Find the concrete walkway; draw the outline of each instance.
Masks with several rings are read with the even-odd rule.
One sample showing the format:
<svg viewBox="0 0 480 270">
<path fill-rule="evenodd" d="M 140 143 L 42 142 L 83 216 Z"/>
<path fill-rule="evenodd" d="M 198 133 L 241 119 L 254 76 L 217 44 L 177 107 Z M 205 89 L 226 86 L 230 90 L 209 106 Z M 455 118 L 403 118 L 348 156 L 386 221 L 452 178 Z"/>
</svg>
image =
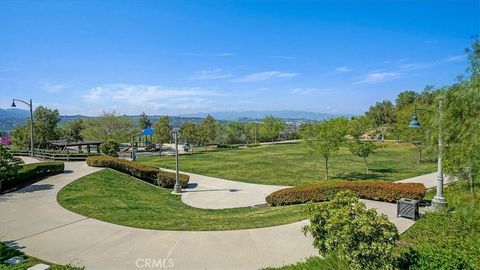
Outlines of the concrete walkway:
<svg viewBox="0 0 480 270">
<path fill-rule="evenodd" d="M 98 168 L 89 167 L 83 162 L 66 162 L 66 173 L 50 177 L 18 191 L 0 196 L 0 241 L 9 241 L 23 248 L 26 253 L 44 260 L 60 264 L 72 263 L 85 266 L 89 269 L 159 269 L 158 263 L 162 264 L 163 268 L 180 269 L 257 269 L 269 266 L 279 266 L 296 262 L 319 253 L 312 247 L 312 239 L 303 235 L 300 230 L 308 221 L 273 227 L 243 230 L 207 232 L 163 231 L 140 229 L 111 224 L 79 215 L 62 208 L 57 202 L 56 197 L 61 188 L 80 177 L 99 170 Z M 182 196 L 182 201 L 190 206 L 211 209 L 251 206 L 265 203 L 265 196 L 274 191 L 286 187 L 249 184 L 198 175 L 190 174 L 192 184 Z M 415 223 L 411 220 L 396 217 L 396 204 L 364 200 L 368 208 L 376 208 L 377 212 L 385 214 L 396 225 L 401 233 Z M 431 178 L 420 177 L 418 181 L 426 181 Z M 157 263 L 157 267 L 145 267 L 149 264 Z M 26 159 L 27 163 L 34 161 Z"/>
<path fill-rule="evenodd" d="M 265 228 L 230 231 L 205 232 L 168 231 L 147 230 L 116 225 L 85 217 L 71 212 L 61 207 L 56 200 L 56 195 L 61 188 L 78 178 L 98 170 L 88 166 L 82 162 L 68 162 L 66 166 L 66 173 L 50 177 L 18 191 L 0 196 L 0 241 L 11 241 L 28 254 L 54 263 L 63 264 L 71 263 L 84 266 L 88 269 L 161 269 L 161 267 L 146 267 L 146 264 L 163 263 L 163 268 L 178 269 L 257 269 L 269 266 L 279 266 L 296 262 L 319 253 L 312 246 L 312 239 L 303 235 L 300 229 L 307 223 L 304 221 L 286 225 Z"/>
<path fill-rule="evenodd" d="M 437 186 L 437 178 L 438 172 L 428 174 L 419 176 L 406 179 L 398 181 L 395 182 L 399 183 L 421 183 L 428 189 L 433 188 Z M 446 185 L 453 182 L 457 180 L 455 177 L 447 176 L 449 175 L 444 175 L 444 185 Z"/>
</svg>

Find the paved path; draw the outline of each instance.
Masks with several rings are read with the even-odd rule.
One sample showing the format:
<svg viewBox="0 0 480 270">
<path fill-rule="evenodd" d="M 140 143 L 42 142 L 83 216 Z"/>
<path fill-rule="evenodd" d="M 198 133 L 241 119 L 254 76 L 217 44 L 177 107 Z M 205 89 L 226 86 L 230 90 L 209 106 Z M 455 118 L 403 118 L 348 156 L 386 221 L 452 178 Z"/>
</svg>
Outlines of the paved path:
<svg viewBox="0 0 480 270">
<path fill-rule="evenodd" d="M 438 172 L 428 174 L 397 181 L 395 182 L 402 183 L 422 183 L 428 189 L 433 188 L 437 186 L 437 178 Z M 453 182 L 457 180 L 455 179 L 457 178 L 444 175 L 444 184 L 448 184 Z"/>
<path fill-rule="evenodd" d="M 268 266 L 277 266 L 293 263 L 318 253 L 312 246 L 312 239 L 303 235 L 299 229 L 308 222 L 304 221 L 286 225 L 265 228 L 230 231 L 206 232 L 161 231 L 132 228 L 108 223 L 78 215 L 63 208 L 56 202 L 56 195 L 61 188 L 80 177 L 99 170 L 88 166 L 82 162 L 66 162 L 66 173 L 50 177 L 18 191 L 0 196 L 0 241 L 10 241 L 22 247 L 27 254 L 49 261 L 61 264 L 72 263 L 85 266 L 89 269 L 152 269 L 144 265 L 149 262 L 163 263 L 176 269 L 257 269 Z M 265 196 L 269 193 L 285 187 L 250 184 L 191 174 L 191 183 L 197 184 L 190 186 L 182 196 L 182 201 L 190 206 L 202 208 L 229 208 L 255 205 L 265 203 Z M 402 233 L 415 223 L 408 219 L 396 218 L 396 204 L 364 200 L 368 208 L 376 208 L 378 212 L 386 214 Z M 420 182 L 430 181 L 431 176 L 419 177 Z M 33 160 L 24 159 L 29 163 Z"/>
<path fill-rule="evenodd" d="M 202 232 L 161 231 L 133 228 L 112 224 L 89 218 L 73 213 L 61 207 L 56 200 L 57 192 L 67 184 L 84 175 L 97 171 L 99 169 L 86 166 L 83 162 L 68 162 L 66 166 L 67 173 L 53 176 L 29 186 L 19 191 L 0 196 L 0 241 L 11 241 L 21 247 L 28 254 L 52 262 L 61 264 L 72 263 L 85 266 L 89 269 L 160 269 L 144 267 L 148 260 L 163 263 L 168 267 L 173 262 L 173 269 L 257 269 L 268 266 L 277 266 L 293 263 L 318 253 L 312 246 L 312 239 L 303 235 L 300 228 L 307 223 L 304 221 L 286 225 L 264 228 L 232 231 Z"/>
</svg>

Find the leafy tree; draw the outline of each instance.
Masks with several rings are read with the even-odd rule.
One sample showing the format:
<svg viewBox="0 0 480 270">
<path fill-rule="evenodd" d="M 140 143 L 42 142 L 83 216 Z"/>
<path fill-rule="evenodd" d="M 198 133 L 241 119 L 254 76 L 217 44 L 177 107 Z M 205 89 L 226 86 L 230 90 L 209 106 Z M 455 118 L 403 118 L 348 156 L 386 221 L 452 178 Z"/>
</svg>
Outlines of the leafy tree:
<svg viewBox="0 0 480 270">
<path fill-rule="evenodd" d="M 216 138 L 217 133 L 216 135 L 217 130 L 216 123 L 215 119 L 210 115 L 208 115 L 202 122 L 200 128 L 200 133 L 201 139 L 205 146 L 205 150 L 208 150 L 208 145 L 212 143 L 213 143 Z"/>
<path fill-rule="evenodd" d="M 308 206 L 308 211 L 310 215 L 310 225 L 304 226 L 304 232 L 312 235 L 314 239 L 314 246 L 319 249 L 320 255 L 326 257 L 337 251 L 342 251 L 343 255 L 350 265 L 351 269 L 394 269 L 396 256 L 394 252 L 395 246 L 395 241 L 399 239 L 399 234 L 394 224 L 390 222 L 385 215 L 377 215 L 375 209 L 367 209 L 364 203 L 360 201 L 357 195 L 351 191 L 343 191 L 336 194 L 331 201 L 318 204 L 312 204 Z"/>
<path fill-rule="evenodd" d="M 418 94 L 414 91 L 403 91 L 397 95 L 397 97 L 395 101 L 396 105 L 395 106 L 397 110 L 400 110 L 409 105 L 413 104 L 418 96 Z"/>
<path fill-rule="evenodd" d="M 13 156 L 3 144 L 0 144 L 0 190 L 1 192 L 2 181 L 11 179 L 12 177 L 16 176 L 21 165 L 23 163 L 21 159 L 18 158 Z"/>
<path fill-rule="evenodd" d="M 52 110 L 42 106 L 40 106 L 35 109 L 34 114 L 34 133 L 35 143 L 37 147 L 42 148 L 46 148 L 48 145 L 50 140 L 55 140 L 59 138 L 59 133 L 56 125 L 60 122 L 60 117 L 59 113 L 57 109 Z"/>
<path fill-rule="evenodd" d="M 130 136 L 133 129 L 134 125 L 133 121 L 125 117 L 121 116 L 116 116 L 114 112 L 110 113 L 104 111 L 101 116 L 84 120 L 85 129 L 80 133 L 85 139 L 103 141 L 113 140 L 119 143 L 127 141 L 130 141 Z"/>
<path fill-rule="evenodd" d="M 59 139 L 60 135 L 57 125 L 60 121 L 60 117 L 59 113 L 57 109 L 53 110 L 42 106 L 40 106 L 35 109 L 33 114 L 34 122 L 34 143 L 35 147 L 42 148 L 46 148 L 48 145 L 50 140 L 55 140 Z M 18 147 L 30 149 L 30 120 L 23 125 L 17 126 L 13 133 L 13 143 Z"/>
<path fill-rule="evenodd" d="M 160 156 L 161 154 L 162 148 L 162 144 L 163 144 L 170 141 L 171 137 L 171 130 L 170 120 L 168 116 L 161 116 L 155 123 L 153 127 L 154 131 L 154 139 L 159 143 L 160 147 Z"/>
<path fill-rule="evenodd" d="M 355 117 L 353 117 L 348 123 L 348 133 L 352 138 L 357 139 L 361 137 L 363 135 L 368 131 L 371 125 L 371 123 L 369 119 L 364 115 L 361 116 Z"/>
<path fill-rule="evenodd" d="M 384 140 L 384 134 L 389 125 L 396 122 L 396 113 L 395 108 L 391 102 L 387 100 L 381 102 L 377 102 L 374 106 L 371 106 L 365 115 L 368 117 L 373 124 L 375 128 L 380 129 L 381 133 L 381 139 Z"/>
<path fill-rule="evenodd" d="M 381 146 L 372 142 L 368 141 L 366 141 L 352 140 L 352 141 L 348 143 L 348 147 L 351 153 L 356 156 L 363 158 L 364 161 L 366 166 L 366 174 L 370 173 L 368 164 L 367 159 L 368 158 L 370 154 L 375 153 Z"/>
<path fill-rule="evenodd" d="M 255 122 L 248 122 L 250 123 L 246 123 L 244 129 L 245 127 L 245 135 L 247 143 L 257 143 L 258 141 L 259 128 L 259 124 Z"/>
<path fill-rule="evenodd" d="M 271 116 L 266 116 L 264 117 L 260 126 L 260 134 L 265 137 L 271 139 L 272 144 L 277 137 L 278 139 L 278 137 L 280 133 L 283 129 L 285 125 L 285 123 L 280 119 L 270 115 Z"/>
<path fill-rule="evenodd" d="M 238 143 L 244 140 L 244 135 L 245 131 L 244 126 L 241 122 L 237 121 L 232 121 L 227 124 L 226 130 L 227 132 L 227 143 L 232 144 Z"/>
<path fill-rule="evenodd" d="M 60 131 L 62 139 L 68 142 L 72 142 L 83 141 L 83 137 L 81 133 L 84 128 L 84 124 L 82 119 L 78 119 L 80 120 L 76 120 L 69 122 L 61 128 L 61 131 Z"/>
<path fill-rule="evenodd" d="M 143 130 L 147 128 L 152 126 L 152 124 L 151 119 L 144 113 L 146 112 L 142 112 L 138 121 L 139 121 L 139 127 Z"/>
<path fill-rule="evenodd" d="M 194 149 L 195 148 L 193 148 L 195 144 L 197 144 L 201 142 L 200 130 L 200 126 L 201 125 L 190 122 L 186 122 L 181 125 L 180 129 L 181 135 L 182 140 L 187 140 L 190 144 L 192 147 L 192 153 Z"/>
<path fill-rule="evenodd" d="M 311 124 L 307 124 L 301 129 L 301 134 L 303 141 L 311 150 L 315 154 L 321 155 L 325 162 L 325 179 L 329 180 L 329 166 L 328 166 L 331 155 L 338 152 L 339 148 L 344 144 L 347 131 L 348 120 L 344 118 L 336 118 L 334 119 L 330 119 L 319 123 Z"/>
<path fill-rule="evenodd" d="M 470 179 L 473 193 L 474 179 L 480 175 L 480 160 L 479 156 L 480 150 L 480 54 L 480 41 L 476 38 L 472 44 L 472 48 L 467 50 L 469 58 L 470 65 L 467 70 L 470 72 L 470 77 L 456 84 L 445 90 L 445 103 L 443 115 L 444 141 L 445 149 L 444 158 L 446 170 L 459 176 L 464 179 Z"/>
<path fill-rule="evenodd" d="M 105 155 L 116 157 L 118 157 L 118 152 L 120 151 L 120 147 L 119 143 L 113 140 L 108 140 L 100 145 L 100 151 Z"/>
</svg>

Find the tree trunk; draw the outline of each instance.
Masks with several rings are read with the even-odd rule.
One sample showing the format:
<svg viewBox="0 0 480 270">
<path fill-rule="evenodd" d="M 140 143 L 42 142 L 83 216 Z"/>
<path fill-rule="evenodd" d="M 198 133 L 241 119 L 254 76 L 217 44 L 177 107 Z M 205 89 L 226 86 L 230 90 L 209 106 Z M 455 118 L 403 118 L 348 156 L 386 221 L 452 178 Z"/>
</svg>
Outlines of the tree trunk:
<svg viewBox="0 0 480 270">
<path fill-rule="evenodd" d="M 422 160 L 422 150 L 423 149 L 419 148 L 419 154 L 417 162 L 417 164 L 420 164 Z"/>
<path fill-rule="evenodd" d="M 384 128 L 382 128 L 381 131 L 381 141 L 384 141 Z"/>
<path fill-rule="evenodd" d="M 328 158 L 325 158 L 325 175 L 326 173 L 325 178 L 325 180 L 329 180 L 329 174 L 328 170 L 329 172 L 328 162 Z"/>
<path fill-rule="evenodd" d="M 159 156 L 161 156 L 162 148 L 163 145 L 160 141 L 159 146 Z"/>
<path fill-rule="evenodd" d="M 368 175 L 369 173 L 369 168 L 368 164 L 367 159 L 368 158 L 364 157 L 364 161 L 366 166 L 366 171 Z"/>
</svg>

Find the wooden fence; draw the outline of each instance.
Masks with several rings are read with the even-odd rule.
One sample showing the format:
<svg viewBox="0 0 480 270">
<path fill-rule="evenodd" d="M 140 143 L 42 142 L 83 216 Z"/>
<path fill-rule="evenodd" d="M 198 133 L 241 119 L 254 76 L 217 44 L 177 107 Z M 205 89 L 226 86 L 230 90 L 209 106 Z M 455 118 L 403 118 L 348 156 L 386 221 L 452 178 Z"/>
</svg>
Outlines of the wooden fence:
<svg viewBox="0 0 480 270">
<path fill-rule="evenodd" d="M 89 156 L 98 155 L 90 152 L 90 154 L 80 152 L 70 151 L 55 150 L 41 149 L 35 149 L 35 157 L 41 159 L 47 160 L 62 161 L 83 161 Z M 30 156 L 30 150 L 11 150 L 12 154 L 15 156 Z"/>
</svg>

